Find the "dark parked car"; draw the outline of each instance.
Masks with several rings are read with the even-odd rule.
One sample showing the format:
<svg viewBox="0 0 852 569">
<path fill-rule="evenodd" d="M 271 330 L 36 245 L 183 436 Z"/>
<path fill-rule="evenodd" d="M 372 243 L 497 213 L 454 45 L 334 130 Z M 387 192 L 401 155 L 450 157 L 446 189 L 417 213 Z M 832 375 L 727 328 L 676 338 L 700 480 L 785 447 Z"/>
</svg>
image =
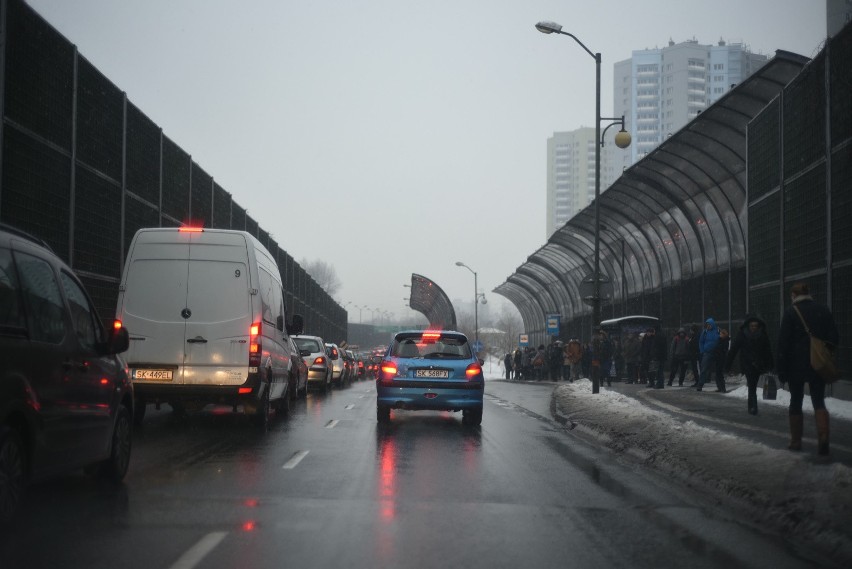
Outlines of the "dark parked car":
<svg viewBox="0 0 852 569">
<path fill-rule="evenodd" d="M 46 245 L 30 235 L 0 223 L 0 522 L 9 522 L 19 507 L 29 482 L 81 468 L 116 482 L 124 478 L 130 461 L 133 408 L 133 386 L 129 379 L 125 362 L 117 355 L 128 348 L 128 332 L 118 323 L 105 328 L 81 282 Z"/>
</svg>

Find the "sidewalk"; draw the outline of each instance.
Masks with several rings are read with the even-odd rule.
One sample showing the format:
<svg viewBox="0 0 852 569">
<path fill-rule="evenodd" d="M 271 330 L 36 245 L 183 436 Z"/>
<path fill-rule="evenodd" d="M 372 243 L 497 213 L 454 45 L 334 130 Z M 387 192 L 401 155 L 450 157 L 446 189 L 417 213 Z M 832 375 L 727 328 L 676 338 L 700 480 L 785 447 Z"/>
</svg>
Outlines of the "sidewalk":
<svg viewBox="0 0 852 569">
<path fill-rule="evenodd" d="M 550 409 L 558 421 L 595 439 L 615 452 L 666 474 L 741 511 L 745 521 L 771 529 L 819 551 L 845 565 L 852 566 L 852 402 L 828 398 L 826 404 L 831 416 L 831 461 L 817 460 L 815 423 L 809 396 L 804 401 L 805 423 L 803 451 L 794 453 L 786 449 L 789 438 L 787 411 L 789 392 L 779 390 L 776 401 L 764 401 L 758 389 L 758 416 L 747 414 L 745 381 L 743 376 L 729 379 L 726 394 L 715 392 L 715 385 L 698 392 L 693 388 L 673 386 L 661 390 L 621 383 L 601 387 L 599 394 L 592 394 L 589 379 L 573 383 L 556 383 Z"/>
</svg>

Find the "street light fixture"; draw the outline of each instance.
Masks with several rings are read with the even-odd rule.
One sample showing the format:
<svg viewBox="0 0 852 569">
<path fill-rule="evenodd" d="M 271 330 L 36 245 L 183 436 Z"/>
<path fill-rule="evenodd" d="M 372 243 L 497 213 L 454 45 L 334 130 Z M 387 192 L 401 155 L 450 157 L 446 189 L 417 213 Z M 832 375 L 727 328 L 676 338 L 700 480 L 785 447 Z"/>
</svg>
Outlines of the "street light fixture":
<svg viewBox="0 0 852 569">
<path fill-rule="evenodd" d="M 595 121 L 596 133 L 594 215 L 594 268 L 592 276 L 593 282 L 591 337 L 593 338 L 601 319 L 600 276 L 600 208 L 599 204 L 600 192 L 601 148 L 604 144 L 601 131 L 601 121 L 612 121 L 604 130 L 604 135 L 608 128 L 618 123 L 622 127 L 615 137 L 615 143 L 620 149 L 630 146 L 631 136 L 625 129 L 624 115 L 620 117 L 601 117 L 601 54 L 592 52 L 573 34 L 563 31 L 561 25 L 550 21 L 541 21 L 535 25 L 536 29 L 542 33 L 547 34 L 555 33 L 568 36 L 575 40 L 596 62 L 596 117 Z M 599 393 L 599 378 L 598 374 L 593 374 L 593 379 L 592 393 Z"/>
<path fill-rule="evenodd" d="M 478 290 L 477 273 L 463 262 L 457 261 L 455 265 L 468 269 L 474 276 L 474 287 L 475 291 L 474 300 L 475 322 L 475 343 L 478 349 L 479 346 L 478 325 L 478 304 L 481 298 L 484 305 L 487 302 L 484 297 L 484 293 L 479 293 Z"/>
</svg>

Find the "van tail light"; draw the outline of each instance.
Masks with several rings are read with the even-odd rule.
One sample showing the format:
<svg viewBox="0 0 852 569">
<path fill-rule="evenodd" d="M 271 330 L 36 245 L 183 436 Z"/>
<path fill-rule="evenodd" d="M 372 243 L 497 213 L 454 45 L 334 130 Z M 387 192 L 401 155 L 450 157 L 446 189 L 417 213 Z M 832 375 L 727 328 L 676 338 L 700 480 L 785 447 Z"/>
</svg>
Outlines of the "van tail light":
<svg viewBox="0 0 852 569">
<path fill-rule="evenodd" d="M 261 322 L 254 322 L 250 328 L 249 351 L 249 367 L 259 368 L 260 366 L 262 350 L 261 341 Z"/>
<path fill-rule="evenodd" d="M 202 227 L 188 226 L 181 226 L 183 227 L 179 227 L 178 231 L 180 232 L 191 233 L 199 233 L 204 231 Z"/>
<path fill-rule="evenodd" d="M 113 327 L 115 330 L 119 330 L 121 329 L 123 325 L 121 321 L 117 319 L 113 321 Z"/>
<path fill-rule="evenodd" d="M 466 379 L 471 380 L 482 374 L 482 366 L 478 363 L 473 363 L 468 365 L 465 371 Z"/>
</svg>

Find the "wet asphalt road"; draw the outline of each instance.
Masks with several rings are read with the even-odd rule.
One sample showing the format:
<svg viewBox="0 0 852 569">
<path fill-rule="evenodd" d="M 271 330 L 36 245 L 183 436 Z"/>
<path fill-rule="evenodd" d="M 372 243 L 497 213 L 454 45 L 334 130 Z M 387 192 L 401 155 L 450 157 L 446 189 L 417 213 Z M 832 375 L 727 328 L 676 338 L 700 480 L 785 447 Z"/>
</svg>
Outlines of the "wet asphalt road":
<svg viewBox="0 0 852 569">
<path fill-rule="evenodd" d="M 375 391 L 372 382 L 363 381 L 325 395 L 312 393 L 291 407 L 291 416 L 273 419 L 269 432 L 260 433 L 243 417 L 226 408 L 210 408 L 182 419 L 150 407 L 143 428 L 136 430 L 130 472 L 121 488 L 115 490 L 79 473 L 33 486 L 23 517 L 0 537 L 0 564 L 4 569 L 35 568 L 91 569 L 120 567 L 124 569 L 408 567 L 631 567 L 826 567 L 789 551 L 781 539 L 761 535 L 737 523 L 732 515 L 650 472 L 621 461 L 559 425 L 549 415 L 551 384 L 530 385 L 495 381 L 488 384 L 482 428 L 463 427 L 460 413 L 394 412 L 389 426 L 378 426 L 375 417 Z"/>
</svg>

